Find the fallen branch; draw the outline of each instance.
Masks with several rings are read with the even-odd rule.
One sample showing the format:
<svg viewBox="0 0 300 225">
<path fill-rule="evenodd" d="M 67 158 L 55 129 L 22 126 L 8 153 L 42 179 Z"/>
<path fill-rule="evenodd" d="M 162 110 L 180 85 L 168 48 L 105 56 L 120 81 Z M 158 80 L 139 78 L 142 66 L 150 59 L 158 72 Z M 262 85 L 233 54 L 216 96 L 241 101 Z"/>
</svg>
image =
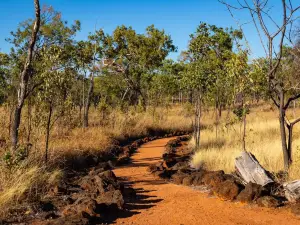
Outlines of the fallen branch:
<svg viewBox="0 0 300 225">
<path fill-rule="evenodd" d="M 285 196 L 290 202 L 296 202 L 299 198 L 300 200 L 300 180 L 294 180 L 296 181 L 288 182 L 287 182 L 283 184 Z"/>
</svg>

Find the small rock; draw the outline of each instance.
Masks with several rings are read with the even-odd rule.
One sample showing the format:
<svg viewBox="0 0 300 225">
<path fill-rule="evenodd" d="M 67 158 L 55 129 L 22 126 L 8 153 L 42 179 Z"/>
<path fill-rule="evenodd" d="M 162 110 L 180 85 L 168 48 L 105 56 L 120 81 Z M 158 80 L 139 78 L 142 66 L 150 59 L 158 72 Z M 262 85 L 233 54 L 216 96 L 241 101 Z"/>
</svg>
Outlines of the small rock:
<svg viewBox="0 0 300 225">
<path fill-rule="evenodd" d="M 227 180 L 221 183 L 217 186 L 214 187 L 214 192 L 219 196 L 227 200 L 234 200 L 238 195 L 240 191 L 240 189 L 239 185 L 235 182 L 231 180 Z"/>
<path fill-rule="evenodd" d="M 152 173 L 157 171 L 161 171 L 164 170 L 163 163 L 156 163 L 158 164 L 153 164 L 148 167 L 147 170 L 148 171 Z"/>
<path fill-rule="evenodd" d="M 177 162 L 176 158 L 171 158 L 173 159 L 168 159 L 163 161 L 163 167 L 169 169 L 171 169 Z"/>
<path fill-rule="evenodd" d="M 122 193 L 121 194 L 120 190 L 115 190 L 117 191 L 109 191 L 102 194 L 98 196 L 96 200 L 98 204 L 104 204 L 109 205 L 116 204 L 120 210 L 121 208 L 122 210 L 124 203 L 124 201 Z"/>
<path fill-rule="evenodd" d="M 194 181 L 195 176 L 191 175 L 190 176 L 186 176 L 184 179 L 183 177 L 182 184 L 186 186 L 191 186 L 193 183 L 193 179 Z"/>
<path fill-rule="evenodd" d="M 154 175 L 159 177 L 163 179 L 170 179 L 171 177 L 174 173 L 174 171 L 166 170 L 162 170 L 164 171 L 157 171 L 153 173 Z"/>
<path fill-rule="evenodd" d="M 204 176 L 206 173 L 206 171 L 202 170 L 201 171 L 195 172 L 193 174 L 195 177 L 193 181 L 193 185 L 196 186 L 203 185 L 204 183 L 202 180 Z"/>
<path fill-rule="evenodd" d="M 86 225 L 90 224 L 89 220 L 88 218 L 84 218 L 82 215 L 70 215 L 72 216 L 62 217 L 55 220 L 51 220 L 44 223 L 47 225 L 80 225 Z"/>
<path fill-rule="evenodd" d="M 121 165 L 128 164 L 130 161 L 130 156 L 128 155 L 124 155 L 120 156 L 117 160 L 117 164 L 118 166 Z"/>
<path fill-rule="evenodd" d="M 225 175 L 224 171 L 220 170 L 222 171 L 215 171 L 209 172 L 204 175 L 202 180 L 204 183 L 204 184 L 209 186 L 213 188 L 218 186 L 223 182 L 225 181 Z"/>
<path fill-rule="evenodd" d="M 104 172 L 106 169 L 102 167 L 98 168 L 94 168 L 89 172 L 89 176 L 94 176 L 99 174 L 100 173 Z"/>
<path fill-rule="evenodd" d="M 238 194 L 237 200 L 241 202 L 246 202 L 248 203 L 253 201 L 254 200 L 258 199 L 258 198 L 268 194 L 266 190 L 261 185 L 250 182 L 246 185 L 244 191 L 243 189 L 239 195 Z"/>
<path fill-rule="evenodd" d="M 188 161 L 183 161 L 185 162 L 179 162 L 174 165 L 171 169 L 173 170 L 188 169 L 189 168 L 189 164 Z"/>
<path fill-rule="evenodd" d="M 72 205 L 68 205 L 63 211 L 62 214 L 67 217 L 68 216 L 79 215 L 88 215 L 92 217 L 97 215 L 95 211 L 96 211 L 97 207 L 97 202 L 93 199 L 89 197 L 82 197 L 78 199 Z M 83 216 L 85 217 L 87 216 Z"/>
<path fill-rule="evenodd" d="M 262 207 L 275 208 L 279 206 L 280 204 L 280 202 L 278 200 L 271 196 L 265 196 L 258 198 L 256 202 L 257 202 L 258 205 Z"/>
<path fill-rule="evenodd" d="M 183 179 L 189 175 L 182 173 L 175 173 L 175 174 L 171 176 L 171 178 L 175 184 L 182 184 Z"/>
</svg>

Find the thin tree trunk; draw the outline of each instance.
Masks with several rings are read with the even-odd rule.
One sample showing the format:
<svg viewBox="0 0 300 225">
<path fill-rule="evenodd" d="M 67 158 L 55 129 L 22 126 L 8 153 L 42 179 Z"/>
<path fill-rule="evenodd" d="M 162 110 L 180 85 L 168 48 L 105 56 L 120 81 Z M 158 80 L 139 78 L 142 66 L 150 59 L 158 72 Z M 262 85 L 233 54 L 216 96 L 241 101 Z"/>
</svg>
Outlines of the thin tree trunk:
<svg viewBox="0 0 300 225">
<path fill-rule="evenodd" d="M 17 149 L 18 139 L 19 130 L 21 115 L 23 105 L 17 105 L 14 111 L 13 121 L 12 122 L 11 139 L 13 149 L 15 150 Z"/>
<path fill-rule="evenodd" d="M 9 107 L 9 129 L 8 127 L 9 136 L 11 136 L 12 126 L 12 118 L 14 110 L 14 106 L 11 104 L 13 106 Z"/>
<path fill-rule="evenodd" d="M 147 104 L 146 99 L 141 93 L 141 102 L 143 109 L 143 111 L 146 111 L 147 109 Z"/>
<path fill-rule="evenodd" d="M 293 125 L 291 124 L 288 128 L 288 147 L 287 149 L 288 151 L 289 162 L 291 165 L 292 161 L 292 140 L 293 136 L 292 138 L 293 134 Z"/>
<path fill-rule="evenodd" d="M 200 146 L 200 126 L 201 110 L 201 95 L 202 94 L 198 93 L 196 98 L 195 111 L 195 126 L 194 130 L 195 140 L 195 144 L 197 150 Z"/>
<path fill-rule="evenodd" d="M 284 167 L 285 171 L 288 171 L 290 164 L 290 160 L 288 150 L 286 136 L 285 121 L 285 117 L 284 100 L 284 94 L 282 93 L 280 93 L 280 98 L 279 113 L 280 131 L 281 137 L 282 149 L 283 153 Z"/>
<path fill-rule="evenodd" d="M 218 138 L 218 130 L 219 126 L 218 128 L 219 122 L 219 111 L 218 113 L 219 103 L 217 99 L 216 104 L 215 111 L 216 115 L 214 116 L 216 116 L 215 120 L 217 121 L 215 121 L 216 125 L 215 123 L 216 127 L 216 141 Z"/>
<path fill-rule="evenodd" d="M 84 114 L 83 125 L 84 128 L 88 127 L 89 124 L 88 123 L 89 110 L 90 106 L 91 97 L 93 93 L 94 83 L 94 73 L 91 73 L 90 77 L 90 81 L 89 88 L 87 96 L 86 103 L 84 110 Z"/>
<path fill-rule="evenodd" d="M 12 128 L 11 135 L 12 148 L 15 150 L 17 149 L 19 129 L 20 124 L 23 105 L 28 93 L 27 92 L 27 88 L 29 79 L 31 75 L 32 71 L 31 67 L 34 49 L 38 34 L 40 26 L 40 7 L 39 0 L 34 0 L 35 10 L 35 17 L 36 17 L 33 28 L 31 36 L 31 40 L 29 45 L 28 52 L 25 64 L 23 69 L 20 75 L 20 82 L 18 90 L 18 99 L 17 104 L 14 111 L 14 115 Z"/>
<path fill-rule="evenodd" d="M 80 103 L 79 108 L 79 122 L 81 120 L 82 116 L 82 105 Z"/>
<path fill-rule="evenodd" d="M 48 160 L 48 150 L 49 146 L 50 132 L 50 127 L 52 115 L 53 109 L 52 103 L 49 103 L 49 107 L 48 116 L 46 128 L 46 136 L 45 151 L 45 162 L 49 161 Z"/>
<path fill-rule="evenodd" d="M 82 81 L 83 82 L 82 85 L 82 101 L 83 113 L 82 122 L 83 128 L 84 126 L 84 119 L 85 105 L 85 82 L 86 72 L 83 73 L 85 74 Z"/>
<path fill-rule="evenodd" d="M 27 117 L 28 118 L 27 125 L 28 132 L 27 135 L 27 144 L 31 143 L 30 142 L 31 134 L 31 101 L 29 97 L 28 102 Z"/>
<path fill-rule="evenodd" d="M 84 112 L 83 125 L 84 128 L 88 127 L 89 123 L 88 116 L 89 118 L 89 111 L 91 99 L 93 93 L 94 85 L 94 80 L 95 66 L 96 62 L 97 46 L 97 41 L 94 46 L 93 57 L 92 73 L 91 71 L 90 76 L 90 81 L 89 88 L 87 96 L 86 105 Z M 95 28 L 95 32 L 96 34 L 96 30 L 97 22 L 96 20 Z"/>
<path fill-rule="evenodd" d="M 189 98 L 188 99 L 189 103 L 191 103 L 192 105 L 193 101 L 193 92 L 191 91 L 189 91 Z"/>
<path fill-rule="evenodd" d="M 296 101 L 293 101 L 293 116 L 295 120 L 296 116 L 296 112 L 295 114 L 296 108 Z"/>
<path fill-rule="evenodd" d="M 293 152 L 292 149 L 293 133 L 293 129 L 294 125 L 295 125 L 300 122 L 300 118 L 297 119 L 292 122 L 293 123 L 287 124 L 288 132 L 288 139 L 287 148 L 289 160 L 290 165 L 289 163 L 290 166 L 293 160 L 292 153 Z"/>
<path fill-rule="evenodd" d="M 246 113 L 243 117 L 243 130 L 242 145 L 243 151 L 246 151 Z"/>
</svg>

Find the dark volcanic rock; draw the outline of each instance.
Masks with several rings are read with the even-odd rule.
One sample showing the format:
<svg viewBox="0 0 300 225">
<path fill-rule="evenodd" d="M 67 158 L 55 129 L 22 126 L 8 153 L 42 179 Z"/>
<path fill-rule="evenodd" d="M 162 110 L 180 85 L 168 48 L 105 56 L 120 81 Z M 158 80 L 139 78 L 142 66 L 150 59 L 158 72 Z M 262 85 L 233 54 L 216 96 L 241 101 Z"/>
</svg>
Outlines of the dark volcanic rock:
<svg viewBox="0 0 300 225">
<path fill-rule="evenodd" d="M 153 173 L 154 175 L 159 177 L 163 179 L 170 179 L 171 177 L 175 172 L 176 171 L 168 170 L 164 170 L 162 171 L 157 171 Z"/>
<path fill-rule="evenodd" d="M 267 190 L 260 185 L 251 182 L 246 185 L 244 191 L 243 189 L 239 195 L 238 194 L 237 200 L 241 202 L 248 202 L 248 203 L 253 201 L 263 196 L 268 194 Z"/>
<path fill-rule="evenodd" d="M 203 179 L 204 176 L 207 172 L 203 170 L 200 171 L 196 172 L 193 173 L 193 174 L 195 177 L 193 181 L 193 185 L 196 186 L 202 185 L 204 184 Z"/>
<path fill-rule="evenodd" d="M 182 184 L 183 179 L 189 175 L 182 173 L 176 173 L 172 175 L 171 178 L 175 184 Z"/>
<path fill-rule="evenodd" d="M 262 207 L 275 208 L 279 206 L 280 206 L 280 201 L 271 196 L 264 196 L 259 198 L 258 197 L 257 201 L 256 201 L 258 205 Z"/>
<path fill-rule="evenodd" d="M 123 196 L 120 190 L 115 190 L 117 191 L 112 191 L 106 192 L 98 196 L 96 200 L 98 204 L 105 204 L 109 206 L 110 205 L 115 204 L 121 209 L 123 208 L 124 202 Z"/>
<path fill-rule="evenodd" d="M 70 216 L 62 217 L 55 220 L 52 220 L 44 223 L 47 225 L 86 225 L 90 224 L 89 219 L 84 217 L 81 215 L 72 215 Z"/>
<path fill-rule="evenodd" d="M 214 188 L 218 186 L 224 181 L 226 180 L 225 177 L 224 171 L 210 171 L 212 172 L 207 172 L 203 177 L 202 182 L 203 180 L 204 184 L 209 186 L 213 188 Z"/>
<path fill-rule="evenodd" d="M 184 162 L 179 162 L 177 163 L 173 166 L 170 168 L 173 170 L 188 169 L 190 168 L 189 163 L 188 161 L 182 161 Z"/>
<path fill-rule="evenodd" d="M 95 216 L 99 216 L 96 212 L 97 206 L 97 202 L 93 199 L 89 197 L 81 197 L 83 198 L 78 198 L 72 205 L 68 205 L 62 212 L 63 216 L 67 217 L 77 215 L 82 215 L 82 217 L 86 218 Z"/>
<path fill-rule="evenodd" d="M 125 154 L 121 156 L 117 159 L 117 164 L 118 166 L 122 165 L 127 164 L 130 162 L 130 155 L 127 155 Z"/>
<path fill-rule="evenodd" d="M 183 185 L 190 186 L 193 184 L 193 179 L 194 181 L 195 177 L 196 176 L 191 175 L 187 176 L 184 178 L 183 177 L 182 183 Z"/>
<path fill-rule="evenodd" d="M 233 200 L 237 197 L 239 193 L 241 188 L 240 189 L 239 183 L 238 185 L 235 181 L 229 180 L 227 180 L 214 187 L 214 191 L 218 196 L 227 200 Z"/>
<path fill-rule="evenodd" d="M 160 171 L 164 170 L 163 163 L 161 162 L 159 163 L 150 165 L 147 169 L 147 171 L 151 172 L 152 173 L 157 172 L 155 171 Z"/>
<path fill-rule="evenodd" d="M 170 169 L 177 163 L 177 159 L 175 158 L 171 158 L 173 159 L 164 160 L 163 163 L 163 167 L 165 168 Z"/>
</svg>

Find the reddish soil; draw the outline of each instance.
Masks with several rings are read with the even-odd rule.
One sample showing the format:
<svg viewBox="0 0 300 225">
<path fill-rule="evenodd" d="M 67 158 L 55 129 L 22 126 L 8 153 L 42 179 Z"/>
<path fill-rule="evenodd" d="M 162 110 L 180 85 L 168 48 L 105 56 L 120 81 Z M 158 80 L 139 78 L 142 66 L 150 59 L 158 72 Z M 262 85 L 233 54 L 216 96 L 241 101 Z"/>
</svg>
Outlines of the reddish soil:
<svg viewBox="0 0 300 225">
<path fill-rule="evenodd" d="M 223 201 L 213 197 L 209 197 L 208 194 L 188 187 L 172 184 L 155 177 L 146 170 L 148 166 L 161 160 L 165 145 L 172 138 L 167 138 L 150 142 L 141 146 L 132 157 L 132 163 L 123 167 L 120 167 L 114 170 L 115 174 L 122 179 L 129 186 L 133 187 L 137 192 L 137 200 L 127 204 L 126 208 L 130 211 L 130 215 L 124 216 L 115 220 L 115 224 L 120 224 L 157 225 L 161 224 L 166 225 L 178 225 L 209 224 L 213 225 L 218 224 L 260 225 L 265 224 L 269 225 L 278 224 L 290 224 L 288 225 L 300 224 L 300 219 L 293 215 L 288 210 L 283 208 L 275 209 L 261 208 L 256 206 L 244 205 L 239 203 Z"/>
</svg>

